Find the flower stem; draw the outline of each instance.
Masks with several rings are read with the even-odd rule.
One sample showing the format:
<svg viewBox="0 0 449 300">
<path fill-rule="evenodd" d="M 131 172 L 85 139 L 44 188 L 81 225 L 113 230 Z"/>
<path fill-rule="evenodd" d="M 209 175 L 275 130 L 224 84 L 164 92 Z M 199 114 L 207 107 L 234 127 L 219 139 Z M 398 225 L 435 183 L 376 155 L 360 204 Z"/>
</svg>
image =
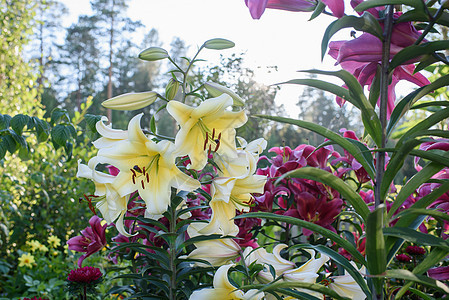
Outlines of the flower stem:
<svg viewBox="0 0 449 300">
<path fill-rule="evenodd" d="M 171 273 L 169 291 L 169 300 L 176 300 L 177 284 L 177 272 L 176 259 L 177 253 L 176 246 L 176 242 L 174 239 L 170 239 L 169 248 L 169 253 L 170 265 L 169 263 Z M 176 234 L 176 205 L 172 202 L 169 208 L 170 220 L 169 219 L 170 224 L 169 229 L 170 230 L 169 234 Z M 176 191 L 172 189 L 172 199 L 176 196 Z"/>
</svg>

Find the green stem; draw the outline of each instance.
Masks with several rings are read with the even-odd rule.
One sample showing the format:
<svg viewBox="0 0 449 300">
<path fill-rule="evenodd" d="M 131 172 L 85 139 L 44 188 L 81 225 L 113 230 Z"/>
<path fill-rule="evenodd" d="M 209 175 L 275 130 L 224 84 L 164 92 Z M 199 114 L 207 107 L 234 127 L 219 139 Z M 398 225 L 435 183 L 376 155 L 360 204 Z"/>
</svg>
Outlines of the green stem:
<svg viewBox="0 0 449 300">
<path fill-rule="evenodd" d="M 176 241 L 171 238 L 169 246 L 170 266 L 171 276 L 170 280 L 169 293 L 169 300 L 176 300 L 177 284 L 177 273 L 176 258 L 177 254 L 176 247 Z M 169 234 L 173 234 L 176 233 L 176 207 L 172 202 L 169 208 L 170 218 Z M 176 192 L 172 191 L 172 199 L 173 197 Z"/>
<path fill-rule="evenodd" d="M 182 88 L 183 94 L 183 99 L 182 101 L 184 104 L 187 96 L 187 79 L 188 73 L 193 65 L 194 62 L 197 57 L 202 49 L 203 49 L 204 45 L 200 47 L 197 52 L 193 58 L 190 62 L 185 72 L 183 72 L 184 77 L 183 80 Z"/>
<path fill-rule="evenodd" d="M 385 17 L 382 47 L 382 53 L 380 85 L 380 107 L 379 116 L 381 124 L 381 143 L 380 148 L 385 148 L 386 142 L 387 112 L 388 97 L 389 77 L 390 48 L 393 25 L 393 5 L 389 5 L 386 10 L 387 12 Z M 385 171 L 385 151 L 380 151 L 376 153 L 376 170 L 375 193 L 375 207 L 376 209 L 379 205 L 385 201 L 381 198 L 381 184 Z M 383 282 L 376 286 L 375 291 L 374 298 L 379 300 L 384 299 Z"/>
<path fill-rule="evenodd" d="M 440 18 L 442 14 L 444 9 L 443 6 L 440 6 L 435 15 L 436 16 L 433 16 L 427 11 L 428 12 L 429 22 L 423 32 L 420 36 L 415 42 L 414 45 L 417 45 L 422 42 L 425 37 L 430 31 L 433 27 L 438 19 Z"/>
</svg>

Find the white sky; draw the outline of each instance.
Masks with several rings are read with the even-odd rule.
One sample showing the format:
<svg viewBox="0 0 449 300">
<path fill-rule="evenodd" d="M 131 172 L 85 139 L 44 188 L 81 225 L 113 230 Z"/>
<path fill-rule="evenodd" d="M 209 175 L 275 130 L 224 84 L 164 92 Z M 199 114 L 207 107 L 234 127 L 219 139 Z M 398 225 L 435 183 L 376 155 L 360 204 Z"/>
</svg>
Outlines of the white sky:
<svg viewBox="0 0 449 300">
<path fill-rule="evenodd" d="M 253 69 L 257 71 L 257 81 L 266 84 L 272 84 L 305 76 L 295 72 L 312 68 L 325 69 L 331 69 L 334 61 L 326 58 L 323 65 L 320 56 L 320 44 L 325 28 L 334 19 L 323 15 L 309 22 L 310 13 L 297 13 L 277 10 L 267 9 L 260 20 L 253 20 L 243 0 L 130 0 L 127 15 L 134 20 L 140 20 L 145 26 L 147 31 L 154 27 L 158 30 L 160 39 L 164 42 L 164 46 L 168 48 L 173 37 L 177 36 L 184 40 L 192 52 L 205 41 L 212 38 L 225 38 L 234 41 L 237 47 L 224 51 L 204 50 L 200 57 L 212 62 L 218 59 L 220 53 L 227 54 L 246 52 L 245 61 Z M 284 104 L 291 117 L 297 117 L 298 110 L 295 105 L 302 90 L 300 86 L 284 85 L 278 93 L 276 100 L 279 104 Z M 62 2 L 68 7 L 70 15 L 64 18 L 64 26 L 68 26 L 77 21 L 78 14 L 91 14 L 89 0 L 63 0 Z M 278 66 L 278 72 L 270 73 L 263 70 L 270 66 Z"/>
</svg>

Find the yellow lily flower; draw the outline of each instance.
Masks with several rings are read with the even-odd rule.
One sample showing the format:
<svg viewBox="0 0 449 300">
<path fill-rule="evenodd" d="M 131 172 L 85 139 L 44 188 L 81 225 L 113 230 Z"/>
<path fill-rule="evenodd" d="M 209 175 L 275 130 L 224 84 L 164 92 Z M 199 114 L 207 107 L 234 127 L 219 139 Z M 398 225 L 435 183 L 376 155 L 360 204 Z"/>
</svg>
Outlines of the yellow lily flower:
<svg viewBox="0 0 449 300">
<path fill-rule="evenodd" d="M 256 290 L 250 290 L 245 293 L 241 290 L 239 290 L 230 283 L 227 276 L 229 269 L 235 264 L 229 264 L 220 267 L 217 271 L 214 277 L 213 282 L 213 288 L 207 288 L 195 291 L 190 296 L 189 300 L 208 300 L 212 299 L 229 300 L 258 300 L 263 299 L 264 293 L 260 293 Z"/>
<path fill-rule="evenodd" d="M 119 140 L 109 144 L 110 146 L 99 149 L 97 157 L 99 163 L 107 163 L 117 167 L 120 171 L 114 180 L 112 184 L 120 196 L 123 197 L 137 191 L 146 204 L 146 212 L 150 215 L 159 215 L 166 211 L 170 202 L 171 187 L 177 188 L 187 191 L 192 191 L 200 187 L 200 183 L 182 172 L 178 169 L 175 163 L 176 156 L 174 144 L 168 141 L 162 141 L 157 143 L 148 138 L 143 132 L 140 126 L 140 120 L 144 114 L 140 114 L 131 119 L 128 126 L 127 139 Z"/>
<path fill-rule="evenodd" d="M 208 262 L 213 266 L 220 266 L 229 263 L 234 259 L 238 257 L 241 250 L 241 248 L 233 239 L 229 238 L 219 239 L 207 240 L 194 243 L 196 249 L 191 252 L 187 257 L 189 258 L 200 259 L 204 260 Z M 200 232 L 203 227 L 207 225 L 203 223 L 191 223 L 188 228 L 187 231 L 191 239 L 202 234 Z M 207 265 L 200 263 L 195 263 L 195 265 L 206 267 Z M 223 235 L 221 231 L 217 230 L 217 231 L 211 234 L 219 234 Z"/>
<path fill-rule="evenodd" d="M 231 97 L 225 93 L 215 98 L 208 99 L 195 108 L 189 106 L 177 101 L 170 101 L 167 105 L 167 110 L 174 118 L 180 126 L 180 131 L 176 134 L 175 143 L 179 155 L 188 155 L 191 161 L 190 168 L 200 170 L 207 164 L 208 153 L 213 152 L 233 158 L 237 158 L 237 152 L 235 142 L 235 129 L 246 123 L 247 117 L 243 111 L 235 112 L 225 110 L 232 105 L 233 101 Z"/>
<path fill-rule="evenodd" d="M 99 120 L 96 124 L 96 128 L 97 132 L 102 136 L 100 138 L 93 142 L 93 145 L 98 149 L 106 147 L 110 147 L 114 145 L 115 142 L 122 140 L 127 139 L 128 135 L 127 131 L 115 129 L 112 129 L 112 125 L 111 124 L 107 125 L 103 123 L 108 121 L 107 117 L 103 116 L 100 121 Z"/>
<path fill-rule="evenodd" d="M 78 177 L 90 179 L 94 182 L 96 189 L 94 195 L 99 196 L 97 199 L 98 201 L 96 205 L 97 209 L 99 209 L 104 219 L 107 223 L 111 223 L 115 222 L 117 230 L 123 235 L 128 237 L 132 235 L 127 232 L 124 227 L 124 219 L 127 209 L 127 205 L 130 195 L 120 196 L 113 184 L 116 177 L 99 171 L 95 170 L 96 166 L 99 162 L 96 156 L 89 161 L 87 165 L 82 164 L 80 159 L 78 162 L 78 171 L 76 175 Z"/>
</svg>

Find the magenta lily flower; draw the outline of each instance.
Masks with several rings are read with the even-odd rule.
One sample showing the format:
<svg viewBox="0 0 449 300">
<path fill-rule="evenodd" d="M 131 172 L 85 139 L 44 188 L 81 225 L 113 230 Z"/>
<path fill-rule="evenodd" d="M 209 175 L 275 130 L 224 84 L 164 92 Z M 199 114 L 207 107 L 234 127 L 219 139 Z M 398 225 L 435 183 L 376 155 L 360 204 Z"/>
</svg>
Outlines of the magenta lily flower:
<svg viewBox="0 0 449 300">
<path fill-rule="evenodd" d="M 441 266 L 443 267 L 438 267 L 432 268 L 427 271 L 428 276 L 436 280 L 449 280 L 449 266 Z"/>
<path fill-rule="evenodd" d="M 102 219 L 95 215 L 90 218 L 89 222 L 90 226 L 81 231 L 81 235 L 72 238 L 67 241 L 68 249 L 79 252 L 85 252 L 85 254 L 80 257 L 78 261 L 78 265 L 81 269 L 83 260 L 89 256 L 99 251 L 105 247 L 106 243 L 106 236 L 105 231 L 108 226 L 107 224 L 101 225 Z"/>
<path fill-rule="evenodd" d="M 313 0 L 245 0 L 245 2 L 250 11 L 251 15 L 253 19 L 260 19 L 266 8 L 273 9 L 283 10 L 297 12 L 309 12 L 314 10 L 318 2 L 319 1 Z M 330 9 L 334 16 L 341 18 L 344 14 L 344 0 L 323 0 L 322 2 Z"/>
</svg>

